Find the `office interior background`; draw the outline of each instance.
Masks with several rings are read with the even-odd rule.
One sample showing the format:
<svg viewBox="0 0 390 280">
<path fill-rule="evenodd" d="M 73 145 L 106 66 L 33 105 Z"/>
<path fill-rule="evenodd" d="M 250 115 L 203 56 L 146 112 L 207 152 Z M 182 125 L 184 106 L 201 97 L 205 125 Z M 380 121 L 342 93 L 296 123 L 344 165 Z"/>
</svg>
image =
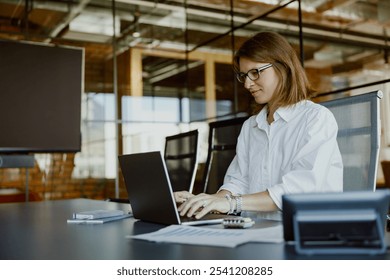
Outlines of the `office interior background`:
<svg viewBox="0 0 390 280">
<path fill-rule="evenodd" d="M 76 153 L 38 153 L 34 155 L 35 163 L 33 168 L 0 168 L 0 193 L 23 192 L 27 180 L 32 200 L 60 199 L 83 197 L 97 199 L 112 197 L 126 197 L 126 192 L 118 170 L 117 155 L 122 154 L 158 150 L 163 150 L 166 136 L 197 129 L 200 134 L 199 168 L 197 178 L 202 177 L 202 169 L 207 153 L 208 122 L 250 114 L 252 106 L 251 97 L 235 79 L 231 64 L 233 53 L 246 38 L 260 31 L 275 31 L 284 36 L 296 49 L 312 84 L 318 91 L 313 101 L 322 101 L 379 90 L 384 94 L 381 102 L 381 147 L 378 172 L 378 186 L 388 186 L 380 162 L 390 160 L 390 61 L 390 0 L 175 0 L 169 1 L 135 0 L 0 0 L 0 39 L 84 48 L 84 79 L 81 107 L 81 151 Z"/>
</svg>

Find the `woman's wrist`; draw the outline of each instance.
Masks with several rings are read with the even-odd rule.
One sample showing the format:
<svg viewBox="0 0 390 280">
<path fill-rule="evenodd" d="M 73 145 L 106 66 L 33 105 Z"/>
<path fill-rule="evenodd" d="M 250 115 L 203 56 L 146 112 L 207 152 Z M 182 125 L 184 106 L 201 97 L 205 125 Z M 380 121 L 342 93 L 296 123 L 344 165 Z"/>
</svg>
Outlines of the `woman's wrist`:
<svg viewBox="0 0 390 280">
<path fill-rule="evenodd" d="M 225 198 L 227 199 L 229 205 L 229 209 L 227 213 L 228 214 L 233 214 L 235 212 L 236 204 L 235 206 L 235 201 L 230 193 L 226 193 L 228 194 L 225 194 Z"/>
</svg>

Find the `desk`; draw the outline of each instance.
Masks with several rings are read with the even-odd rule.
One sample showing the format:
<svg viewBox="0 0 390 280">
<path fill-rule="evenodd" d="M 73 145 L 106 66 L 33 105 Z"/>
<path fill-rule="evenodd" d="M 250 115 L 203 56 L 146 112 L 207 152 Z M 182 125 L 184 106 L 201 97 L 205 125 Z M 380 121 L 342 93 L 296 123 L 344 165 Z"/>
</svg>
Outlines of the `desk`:
<svg viewBox="0 0 390 280">
<path fill-rule="evenodd" d="M 74 199 L 69 200 L 0 204 L 0 259 L 19 260 L 17 259 L 30 260 L 127 260 L 133 259 L 140 260 L 163 260 L 201 260 L 208 259 L 212 260 L 235 259 L 266 259 L 270 260 L 287 259 L 316 259 L 312 257 L 299 256 L 294 253 L 294 248 L 290 245 L 281 244 L 249 243 L 233 248 L 228 248 L 174 244 L 162 244 L 126 238 L 126 235 L 139 234 L 154 231 L 164 227 L 160 225 L 137 221 L 133 219 L 127 219 L 99 225 L 87 225 L 67 224 L 66 220 L 71 217 L 73 212 L 100 209 L 113 209 L 128 210 L 128 206 L 120 203 L 83 199 Z M 386 255 L 377 256 L 325 256 L 327 259 L 390 259 L 390 251 Z M 387 233 L 388 244 L 390 244 L 390 234 Z M 324 259 L 324 255 L 316 258 Z"/>
</svg>

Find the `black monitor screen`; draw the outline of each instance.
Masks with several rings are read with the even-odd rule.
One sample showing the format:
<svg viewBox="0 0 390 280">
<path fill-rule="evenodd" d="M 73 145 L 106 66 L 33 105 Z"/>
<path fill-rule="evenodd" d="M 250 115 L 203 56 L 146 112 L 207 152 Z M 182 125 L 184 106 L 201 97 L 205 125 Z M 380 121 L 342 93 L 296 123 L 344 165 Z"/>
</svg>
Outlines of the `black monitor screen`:
<svg viewBox="0 0 390 280">
<path fill-rule="evenodd" d="M 0 153 L 56 152 L 76 152 L 81 150 L 81 131 L 80 127 L 81 117 L 81 98 L 83 87 L 83 73 L 84 53 L 82 49 L 5 41 L 0 41 Z"/>
</svg>

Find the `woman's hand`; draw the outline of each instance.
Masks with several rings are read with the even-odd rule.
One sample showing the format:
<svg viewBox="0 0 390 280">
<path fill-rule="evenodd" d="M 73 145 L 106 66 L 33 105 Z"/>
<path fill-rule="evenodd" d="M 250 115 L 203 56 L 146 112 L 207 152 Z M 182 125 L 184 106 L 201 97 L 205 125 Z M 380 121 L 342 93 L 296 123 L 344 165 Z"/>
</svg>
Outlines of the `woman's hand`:
<svg viewBox="0 0 390 280">
<path fill-rule="evenodd" d="M 230 203 L 225 197 L 223 193 L 214 194 L 212 195 L 201 193 L 202 194 L 186 198 L 188 199 L 179 206 L 178 210 L 181 216 L 186 216 L 190 217 L 194 215 L 198 219 L 202 217 L 206 214 L 212 211 L 217 211 L 221 213 L 227 213 L 230 209 Z"/>
<path fill-rule="evenodd" d="M 177 204 L 178 203 L 183 203 L 185 202 L 190 198 L 195 196 L 187 191 L 177 191 L 179 192 L 174 192 L 174 198 Z"/>
</svg>

